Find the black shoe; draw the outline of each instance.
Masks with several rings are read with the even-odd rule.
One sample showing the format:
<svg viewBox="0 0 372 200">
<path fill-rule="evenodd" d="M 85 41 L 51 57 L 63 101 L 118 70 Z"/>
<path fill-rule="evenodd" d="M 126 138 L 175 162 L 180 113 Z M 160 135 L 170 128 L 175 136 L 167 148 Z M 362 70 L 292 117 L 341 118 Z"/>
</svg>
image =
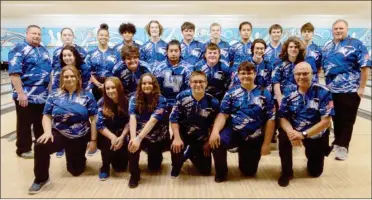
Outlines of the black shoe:
<svg viewBox="0 0 372 200">
<path fill-rule="evenodd" d="M 215 181 L 216 183 L 220 183 L 226 181 L 227 179 L 227 175 L 219 176 L 216 175 L 215 177 Z"/>
<path fill-rule="evenodd" d="M 294 177 L 292 176 L 287 176 L 281 175 L 279 179 L 278 180 L 278 184 L 283 187 L 285 187 L 289 185 L 289 181 Z"/>
<path fill-rule="evenodd" d="M 177 178 L 180 174 L 181 169 L 176 167 L 172 167 L 171 176 L 171 178 Z"/>
<path fill-rule="evenodd" d="M 132 178 L 132 177 L 131 175 L 128 185 L 129 188 L 134 188 L 138 187 L 139 181 L 138 179 Z"/>
</svg>

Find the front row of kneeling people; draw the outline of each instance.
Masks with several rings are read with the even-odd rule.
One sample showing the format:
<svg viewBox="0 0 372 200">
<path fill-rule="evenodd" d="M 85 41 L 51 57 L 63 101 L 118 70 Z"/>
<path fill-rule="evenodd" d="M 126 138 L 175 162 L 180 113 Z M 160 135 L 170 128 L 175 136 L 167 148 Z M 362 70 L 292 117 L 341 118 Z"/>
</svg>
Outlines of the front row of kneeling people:
<svg viewBox="0 0 372 200">
<path fill-rule="evenodd" d="M 147 154 L 147 170 L 156 171 L 161 169 L 164 151 L 170 150 L 172 162 L 171 177 L 178 177 L 184 162 L 189 159 L 202 175 L 210 175 L 212 166 L 212 153 L 215 165 L 215 182 L 222 182 L 228 180 L 227 150 L 238 146 L 239 168 L 244 176 L 255 176 L 261 156 L 270 154 L 270 144 L 276 123 L 280 123 L 279 136 L 279 150 L 282 169 L 278 184 L 286 187 L 293 176 L 292 146 L 305 146 L 305 154 L 308 160 L 307 167 L 309 176 L 318 177 L 323 173 L 324 159 L 330 152 L 328 140 L 331 117 L 334 112 L 331 92 L 323 86 L 312 82 L 313 75 L 311 67 L 307 62 L 298 62 L 293 71 L 296 84 L 282 89 L 283 96 L 279 106 L 275 104 L 271 92 L 264 86 L 256 85 L 258 75 L 254 64 L 250 62 L 241 62 L 236 72 L 237 84 L 233 86 L 223 95 L 216 93 L 207 93 L 208 73 L 204 73 L 203 66 L 182 78 L 184 82 L 188 82 L 190 89 L 182 89 L 174 94 L 167 92 L 167 96 L 162 95 L 164 89 L 162 85 L 181 80 L 165 77 L 159 78 L 159 72 L 142 74 L 134 91 L 127 91 L 118 77 L 107 77 L 103 84 L 103 96 L 97 103 L 93 95 L 83 88 L 81 72 L 72 65 L 67 65 L 62 69 L 60 77 L 60 88 L 49 95 L 44 109 L 42 122 L 44 133 L 37 139 L 35 147 L 34 171 L 35 179 L 29 190 L 30 194 L 38 193 L 44 186 L 50 183 L 49 170 L 51 154 L 66 149 L 67 170 L 74 176 L 78 176 L 84 172 L 86 161 L 85 153 L 88 144 L 90 151 L 94 151 L 97 147 L 101 150 L 102 166 L 99 172 L 99 180 L 107 180 L 110 175 L 110 164 L 116 172 L 124 172 L 129 165 L 130 179 L 128 185 L 131 188 L 137 187 L 141 177 L 141 171 L 139 165 L 140 153 L 143 149 Z M 168 55 L 170 66 L 179 64 L 179 60 Z M 180 71 L 170 71 L 170 73 L 182 75 L 186 68 L 176 67 Z M 206 62 L 213 61 L 213 55 L 208 59 L 209 54 L 207 49 Z"/>
</svg>

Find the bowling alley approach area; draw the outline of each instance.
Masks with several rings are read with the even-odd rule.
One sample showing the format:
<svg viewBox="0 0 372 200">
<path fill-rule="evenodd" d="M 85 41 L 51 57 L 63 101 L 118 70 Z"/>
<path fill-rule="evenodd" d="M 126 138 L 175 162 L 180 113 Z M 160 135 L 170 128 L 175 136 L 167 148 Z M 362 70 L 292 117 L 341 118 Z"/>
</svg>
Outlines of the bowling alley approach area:
<svg viewBox="0 0 372 200">
<path fill-rule="evenodd" d="M 294 178 L 286 188 L 280 187 L 277 183 L 280 173 L 281 166 L 277 145 L 272 143 L 271 155 L 261 157 L 256 178 L 247 178 L 242 176 L 238 168 L 238 158 L 237 153 L 228 153 L 228 181 L 221 183 L 214 183 L 214 168 L 211 176 L 200 176 L 189 160 L 185 162 L 180 175 L 177 179 L 172 179 L 170 175 L 171 169 L 171 160 L 169 152 L 163 153 L 164 158 L 160 174 L 153 174 L 147 171 L 147 158 L 146 153 L 141 152 L 140 167 L 142 172 L 139 188 L 131 189 L 127 187 L 130 175 L 128 170 L 119 174 L 111 170 L 111 177 L 106 181 L 99 181 L 98 173 L 102 163 L 100 152 L 91 157 L 87 156 L 87 163 L 85 172 L 78 177 L 73 177 L 66 169 L 65 156 L 57 158 L 55 154 L 51 154 L 50 176 L 52 184 L 48 185 L 38 194 L 32 196 L 26 193 L 34 178 L 33 169 L 33 159 L 24 159 L 17 156 L 15 150 L 16 111 L 12 99 L 10 80 L 6 71 L 1 71 L 1 198 L 8 198 L 371 198 L 371 81 L 369 80 L 365 95 L 361 102 L 350 146 L 350 152 L 346 161 L 337 161 L 333 152 L 325 159 L 324 172 L 319 178 L 310 178 L 306 171 L 306 158 L 304 154 L 304 148 L 294 148 L 293 159 Z M 332 133 L 329 141 L 333 141 Z"/>
</svg>

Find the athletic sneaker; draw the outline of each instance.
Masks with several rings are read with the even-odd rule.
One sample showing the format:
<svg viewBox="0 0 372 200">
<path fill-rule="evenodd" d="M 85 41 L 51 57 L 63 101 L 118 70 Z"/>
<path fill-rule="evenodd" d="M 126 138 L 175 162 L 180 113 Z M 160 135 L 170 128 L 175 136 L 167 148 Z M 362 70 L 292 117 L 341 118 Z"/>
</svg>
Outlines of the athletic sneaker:
<svg viewBox="0 0 372 200">
<path fill-rule="evenodd" d="M 100 171 L 99 176 L 100 181 L 104 181 L 110 178 L 108 177 L 110 176 L 109 173 L 105 172 L 101 172 Z"/>
<path fill-rule="evenodd" d="M 34 158 L 34 152 L 32 151 L 27 151 L 29 152 L 25 152 L 18 156 L 26 159 L 28 159 Z"/>
<path fill-rule="evenodd" d="M 34 182 L 31 186 L 28 191 L 28 193 L 32 195 L 32 194 L 36 194 L 40 192 L 44 186 L 46 186 L 50 184 L 51 182 L 49 178 L 48 179 L 48 180 L 44 182 L 40 183 L 36 183 Z"/>
<path fill-rule="evenodd" d="M 347 159 L 348 151 L 345 147 L 340 146 L 334 151 L 336 151 L 336 155 L 335 159 L 337 160 L 341 160 L 342 161 Z"/>
<path fill-rule="evenodd" d="M 63 157 L 63 156 L 65 152 L 64 148 L 63 150 L 60 151 L 56 153 L 56 157 L 59 158 Z"/>
</svg>

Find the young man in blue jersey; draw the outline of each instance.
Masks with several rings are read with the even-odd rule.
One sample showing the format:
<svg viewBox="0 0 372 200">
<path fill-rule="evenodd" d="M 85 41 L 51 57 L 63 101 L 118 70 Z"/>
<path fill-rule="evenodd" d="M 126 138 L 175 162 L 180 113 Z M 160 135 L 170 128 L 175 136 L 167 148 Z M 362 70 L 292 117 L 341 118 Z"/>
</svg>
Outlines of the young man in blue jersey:
<svg viewBox="0 0 372 200">
<path fill-rule="evenodd" d="M 123 40 L 121 43 L 116 44 L 113 48 L 117 53 L 117 59 L 120 60 L 121 60 L 121 52 L 123 47 L 127 45 L 133 45 L 139 49 L 140 47 L 140 45 L 136 43 L 133 39 L 134 34 L 135 36 L 136 30 L 136 26 L 131 23 L 122 23 L 119 27 L 119 29 L 118 30 L 120 35 L 122 36 Z"/>
<path fill-rule="evenodd" d="M 366 46 L 359 40 L 348 36 L 348 23 L 344 20 L 338 20 L 332 25 L 333 38 L 334 39 L 326 43 L 323 49 L 322 62 L 322 67 L 324 71 L 327 86 L 332 93 L 336 115 L 333 118 L 335 139 L 333 143 L 334 145 L 337 160 L 346 160 L 353 129 L 357 114 L 359 105 L 367 83 L 371 62 Z"/>
<path fill-rule="evenodd" d="M 252 56 L 251 50 L 251 46 L 252 42 L 250 40 L 250 36 L 251 38 L 253 28 L 251 23 L 246 21 L 247 22 L 242 22 L 239 26 L 239 32 L 241 39 L 241 41 L 235 43 L 230 46 L 229 51 L 230 62 L 230 66 L 239 66 L 241 62 L 247 61 L 251 61 L 251 54 Z"/>
<path fill-rule="evenodd" d="M 229 50 L 230 46 L 228 42 L 224 41 L 221 39 L 221 35 L 222 29 L 220 24 L 216 23 L 212 23 L 210 27 L 210 35 L 211 39 L 205 43 L 205 47 L 207 48 L 207 46 L 211 43 L 217 44 L 220 50 L 220 59 L 229 64 L 230 63 L 229 56 Z"/>
<path fill-rule="evenodd" d="M 278 58 L 281 51 L 282 44 L 280 41 L 282 36 L 283 30 L 282 26 L 278 24 L 273 24 L 269 29 L 269 34 L 271 42 L 268 45 L 268 46 L 265 51 L 265 60 L 267 60 L 273 63 L 274 63 L 277 58 Z"/>
<path fill-rule="evenodd" d="M 227 162 L 227 149 L 235 147 L 239 147 L 238 153 L 239 159 L 239 168 L 244 176 L 254 176 L 257 172 L 259 161 L 262 155 L 266 155 L 270 153 L 270 144 L 275 124 L 275 111 L 274 102 L 270 93 L 267 89 L 254 84 L 256 73 L 255 65 L 247 61 L 240 64 L 238 71 L 238 75 L 241 84 L 234 87 L 227 92 L 222 100 L 219 113 L 214 123 L 212 131 L 209 139 L 209 143 L 212 150 L 215 166 L 216 173 L 215 178 L 215 182 L 222 182 L 226 180 L 228 171 Z"/>
<path fill-rule="evenodd" d="M 319 82 L 318 78 L 318 74 L 321 68 L 321 62 L 322 52 L 321 48 L 312 41 L 314 33 L 314 26 L 310 23 L 309 22 L 304 24 L 301 28 L 301 33 L 306 49 L 306 54 L 305 59 L 310 65 L 311 63 L 313 74 L 313 82 Z"/>
<path fill-rule="evenodd" d="M 192 23 L 188 22 L 184 22 L 181 27 L 182 35 L 183 35 L 183 39 L 181 42 L 181 55 L 184 61 L 185 61 L 192 65 L 193 65 L 204 58 L 203 57 L 205 50 L 204 44 L 198 41 L 194 40 L 195 29 L 195 25 Z"/>
<path fill-rule="evenodd" d="M 171 146 L 172 166 L 171 177 L 178 177 L 185 159 L 189 158 L 201 174 L 208 175 L 211 173 L 211 159 L 208 141 L 209 137 L 209 133 L 216 115 L 217 115 L 219 107 L 219 101 L 214 97 L 205 91 L 208 83 L 206 73 L 199 71 L 193 71 L 190 76 L 190 85 L 191 89 L 186 90 L 177 95 L 177 99 L 170 115 L 170 121 L 173 132 L 173 141 Z"/>
</svg>

